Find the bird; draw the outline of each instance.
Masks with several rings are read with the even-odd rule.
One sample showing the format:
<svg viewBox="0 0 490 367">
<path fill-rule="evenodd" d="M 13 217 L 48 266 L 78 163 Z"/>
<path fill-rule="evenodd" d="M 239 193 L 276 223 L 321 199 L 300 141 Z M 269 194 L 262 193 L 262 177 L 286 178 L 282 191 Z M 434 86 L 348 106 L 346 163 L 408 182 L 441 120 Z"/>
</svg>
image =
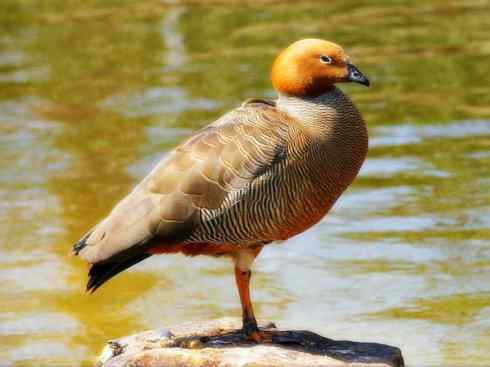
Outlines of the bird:
<svg viewBox="0 0 490 367">
<path fill-rule="evenodd" d="M 272 63 L 271 74 L 272 85 L 278 94 L 275 100 L 251 98 L 200 130 L 165 156 L 143 180 L 113 208 L 107 216 L 84 235 L 73 247 L 73 253 L 90 264 L 86 290 L 91 293 L 119 273 L 154 255 L 179 253 L 189 256 L 203 255 L 230 258 L 234 265 L 234 273 L 242 310 L 242 332 L 247 341 L 258 343 L 271 342 L 271 333 L 258 327 L 250 295 L 251 267 L 265 245 L 284 241 L 308 229 L 321 220 L 356 177 L 366 157 L 368 148 L 368 133 L 365 120 L 350 98 L 337 87 L 337 83 L 354 82 L 369 87 L 370 81 L 353 63 L 342 47 L 332 42 L 320 39 L 303 39 L 293 43 L 281 51 Z"/>
</svg>

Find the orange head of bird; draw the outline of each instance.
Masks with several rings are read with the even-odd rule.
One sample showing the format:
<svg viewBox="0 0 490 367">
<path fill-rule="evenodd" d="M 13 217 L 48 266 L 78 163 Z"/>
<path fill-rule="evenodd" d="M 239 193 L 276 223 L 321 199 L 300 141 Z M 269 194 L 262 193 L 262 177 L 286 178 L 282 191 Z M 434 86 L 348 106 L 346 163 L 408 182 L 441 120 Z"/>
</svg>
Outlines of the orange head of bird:
<svg viewBox="0 0 490 367">
<path fill-rule="evenodd" d="M 335 83 L 344 82 L 356 82 L 369 87 L 370 81 L 359 70 L 356 66 L 351 63 L 350 59 L 343 49 L 337 44 L 327 41 L 319 39 L 303 39 L 292 44 L 280 53 L 273 63 L 272 72 L 272 82 L 275 89 L 281 93 L 295 96 L 312 97 L 320 95 L 331 89 Z"/>
</svg>

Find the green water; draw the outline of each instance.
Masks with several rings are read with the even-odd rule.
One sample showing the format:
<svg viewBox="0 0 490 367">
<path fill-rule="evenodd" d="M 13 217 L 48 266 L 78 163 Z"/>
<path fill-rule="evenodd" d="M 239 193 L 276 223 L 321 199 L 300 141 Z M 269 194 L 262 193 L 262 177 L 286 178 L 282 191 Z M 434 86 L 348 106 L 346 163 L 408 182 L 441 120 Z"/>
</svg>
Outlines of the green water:
<svg viewBox="0 0 490 367">
<path fill-rule="evenodd" d="M 490 3 L 486 1 L 449 1 L 417 2 L 391 1 L 293 2 L 261 1 L 256 5 L 220 1 L 211 7 L 210 2 L 62 1 L 2 0 L 0 4 L 0 359 L 2 366 L 90 365 L 106 340 L 145 329 L 209 318 L 241 314 L 229 262 L 209 258 L 154 257 L 111 281 L 92 297 L 83 293 L 87 268 L 79 259 L 67 256 L 72 244 L 107 212 L 166 152 L 194 131 L 250 97 L 274 97 L 267 74 L 276 51 L 299 38 L 322 37 L 344 45 L 360 69 L 372 79 L 372 87 L 341 86 L 352 96 L 368 122 L 371 137 L 369 157 L 356 183 L 338 202 L 332 213 L 313 229 L 278 246 L 268 246 L 258 259 L 253 280 L 253 297 L 258 317 L 275 320 L 280 327 L 310 329 L 332 338 L 382 342 L 402 347 L 408 366 L 490 366 L 490 116 Z"/>
</svg>

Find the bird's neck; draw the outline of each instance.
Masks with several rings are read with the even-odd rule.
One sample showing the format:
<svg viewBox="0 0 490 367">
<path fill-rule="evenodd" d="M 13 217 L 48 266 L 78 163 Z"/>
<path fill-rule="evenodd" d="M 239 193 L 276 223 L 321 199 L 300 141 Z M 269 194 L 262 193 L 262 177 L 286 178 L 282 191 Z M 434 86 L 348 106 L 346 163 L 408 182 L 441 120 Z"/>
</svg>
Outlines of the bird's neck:
<svg viewBox="0 0 490 367">
<path fill-rule="evenodd" d="M 337 88 L 333 88 L 332 90 L 317 97 L 302 97 L 286 95 L 279 95 L 276 105 L 278 109 L 288 114 L 303 126 L 316 143 L 313 145 L 322 147 L 317 151 L 321 153 L 315 157 L 325 164 L 335 167 L 344 167 L 344 171 L 340 172 L 349 184 L 357 173 L 367 153 L 368 143 L 367 129 L 364 120 L 350 98 Z M 329 172 L 335 171 L 330 168 Z"/>
<path fill-rule="evenodd" d="M 339 89 L 334 87 L 325 93 L 314 97 L 295 96 L 284 94 L 280 94 L 276 102 L 277 108 L 285 112 L 298 121 L 314 135 L 320 137 L 326 137 L 330 135 L 336 130 L 338 133 L 339 124 L 352 125 L 344 127 L 348 129 L 355 125 L 363 125 L 364 123 L 360 115 L 350 99 Z"/>
</svg>

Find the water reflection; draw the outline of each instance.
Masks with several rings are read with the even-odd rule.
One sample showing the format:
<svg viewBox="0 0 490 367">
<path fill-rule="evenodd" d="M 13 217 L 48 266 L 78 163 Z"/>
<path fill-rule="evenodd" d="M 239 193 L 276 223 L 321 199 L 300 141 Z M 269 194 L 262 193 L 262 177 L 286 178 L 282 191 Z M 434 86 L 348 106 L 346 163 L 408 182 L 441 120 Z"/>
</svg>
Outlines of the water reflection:
<svg viewBox="0 0 490 367">
<path fill-rule="evenodd" d="M 489 198 L 490 94 L 487 71 L 489 17 L 482 16 L 486 2 L 433 2 L 415 7 L 391 2 L 363 4 L 314 2 L 208 6 L 201 4 L 146 2 L 105 5 L 95 1 L 42 3 L 9 1 L 0 4 L 0 20 L 5 30 L 0 37 L 0 227 L 3 236 L 0 251 L 0 359 L 11 365 L 89 365 L 105 340 L 139 330 L 191 320 L 241 314 L 228 261 L 205 258 L 155 257 L 120 276 L 91 297 L 82 293 L 87 266 L 67 256 L 72 243 L 111 208 L 166 152 L 197 129 L 250 96 L 273 96 L 268 77 L 270 61 L 279 48 L 298 38 L 315 36 L 337 40 L 348 48 L 357 64 L 372 78 L 374 87 L 367 89 L 345 86 L 369 121 L 371 137 L 370 158 L 355 185 L 342 198 L 331 215 L 312 230 L 285 243 L 265 249 L 257 263 L 253 289 L 258 316 L 277 321 L 280 326 L 310 329 L 332 337 L 376 341 L 401 345 L 410 365 L 487 365 L 490 334 L 490 260 Z"/>
</svg>

